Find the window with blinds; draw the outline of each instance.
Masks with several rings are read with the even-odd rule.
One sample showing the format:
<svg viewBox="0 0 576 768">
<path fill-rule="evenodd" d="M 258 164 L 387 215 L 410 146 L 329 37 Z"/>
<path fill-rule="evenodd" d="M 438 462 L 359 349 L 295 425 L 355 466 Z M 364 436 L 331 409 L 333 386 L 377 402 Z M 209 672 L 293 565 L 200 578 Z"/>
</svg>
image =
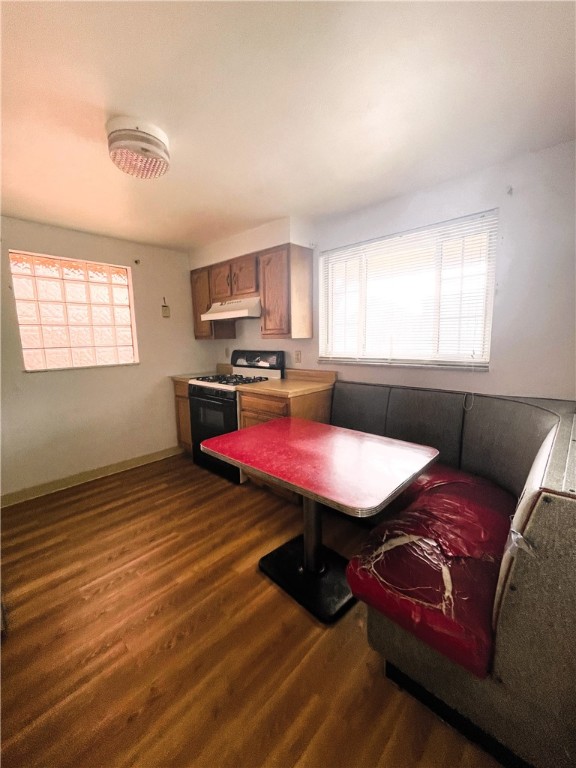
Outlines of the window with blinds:
<svg viewBox="0 0 576 768">
<path fill-rule="evenodd" d="M 126 267 L 15 251 L 10 251 L 9 257 L 25 371 L 32 371 L 130 364 L 138 362 L 130 267 Z"/>
<path fill-rule="evenodd" d="M 489 361 L 498 211 L 492 210 L 431 226 L 329 251 L 323 252 L 320 259 L 320 359 L 332 362 L 356 362 L 384 364 L 487 368 Z"/>
</svg>

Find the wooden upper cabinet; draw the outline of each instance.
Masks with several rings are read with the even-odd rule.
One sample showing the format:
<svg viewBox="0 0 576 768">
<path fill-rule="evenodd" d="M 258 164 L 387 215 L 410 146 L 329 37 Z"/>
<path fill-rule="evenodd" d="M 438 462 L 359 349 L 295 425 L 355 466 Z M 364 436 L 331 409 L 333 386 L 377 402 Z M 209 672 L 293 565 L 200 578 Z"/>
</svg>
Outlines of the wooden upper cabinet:
<svg viewBox="0 0 576 768">
<path fill-rule="evenodd" d="M 210 291 L 210 268 L 200 268 L 191 272 L 191 282 L 194 334 L 196 339 L 236 339 L 235 320 L 211 322 L 201 320 L 201 315 L 209 309 L 213 300 Z"/>
<path fill-rule="evenodd" d="M 268 250 L 260 255 L 260 285 L 262 309 L 261 328 L 262 336 L 288 336 L 290 332 L 290 293 L 289 270 L 289 250 L 287 245 L 280 248 Z"/>
<path fill-rule="evenodd" d="M 210 266 L 210 293 L 212 301 L 222 301 L 234 296 L 255 294 L 258 289 L 258 277 L 257 258 L 256 254 L 250 254 L 233 260 Z"/>
<path fill-rule="evenodd" d="M 236 338 L 235 320 L 201 321 L 200 316 L 215 302 L 225 301 L 233 297 L 260 295 L 262 308 L 261 323 L 261 334 L 263 338 L 312 338 L 313 331 L 312 314 L 312 250 L 293 244 L 286 244 L 195 270 L 191 274 L 195 337 L 199 339 L 219 339 Z"/>
<path fill-rule="evenodd" d="M 237 259 L 231 262 L 231 273 L 232 295 L 244 295 L 253 294 L 258 291 L 258 266 L 256 254 L 251 254 Z"/>
<path fill-rule="evenodd" d="M 212 301 L 221 301 L 231 296 L 231 289 L 230 264 L 227 262 L 215 265 L 209 268 L 209 278 L 210 294 Z"/>
<path fill-rule="evenodd" d="M 260 293 L 262 305 L 261 333 L 263 337 L 286 338 L 312 338 L 313 333 L 312 318 L 312 250 L 303 247 L 290 244 L 260 252 L 259 257 Z"/>
<path fill-rule="evenodd" d="M 201 314 L 207 311 L 211 307 L 209 276 L 208 268 L 191 271 L 191 284 L 194 328 L 195 338 L 200 339 L 210 339 L 213 337 L 212 332 L 212 323 L 209 321 L 201 321 Z"/>
</svg>

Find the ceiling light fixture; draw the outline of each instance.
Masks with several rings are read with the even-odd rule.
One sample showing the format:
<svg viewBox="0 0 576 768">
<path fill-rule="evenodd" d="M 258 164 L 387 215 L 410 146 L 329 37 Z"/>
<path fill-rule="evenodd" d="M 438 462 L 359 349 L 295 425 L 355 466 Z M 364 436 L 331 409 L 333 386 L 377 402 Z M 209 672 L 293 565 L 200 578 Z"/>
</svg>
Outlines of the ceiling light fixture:
<svg viewBox="0 0 576 768">
<path fill-rule="evenodd" d="M 170 159 L 168 138 L 164 132 L 155 126 L 145 122 L 126 117 L 116 117 L 109 120 L 106 125 L 109 153 L 112 162 L 122 171 L 130 175 L 143 179 L 157 178 L 165 174 L 169 167 Z"/>
</svg>

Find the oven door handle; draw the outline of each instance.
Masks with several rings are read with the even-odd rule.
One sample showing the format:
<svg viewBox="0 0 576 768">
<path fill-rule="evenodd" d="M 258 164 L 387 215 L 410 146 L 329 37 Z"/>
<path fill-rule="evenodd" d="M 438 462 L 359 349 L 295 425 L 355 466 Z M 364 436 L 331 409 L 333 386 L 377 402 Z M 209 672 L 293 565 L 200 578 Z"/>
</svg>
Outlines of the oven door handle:
<svg viewBox="0 0 576 768">
<path fill-rule="evenodd" d="M 191 404 L 196 403 L 208 403 L 219 406 L 223 408 L 227 406 L 235 406 L 235 401 L 231 399 L 224 400 L 217 398 L 213 398 L 207 395 L 197 396 L 199 395 L 193 395 L 189 397 Z"/>
</svg>

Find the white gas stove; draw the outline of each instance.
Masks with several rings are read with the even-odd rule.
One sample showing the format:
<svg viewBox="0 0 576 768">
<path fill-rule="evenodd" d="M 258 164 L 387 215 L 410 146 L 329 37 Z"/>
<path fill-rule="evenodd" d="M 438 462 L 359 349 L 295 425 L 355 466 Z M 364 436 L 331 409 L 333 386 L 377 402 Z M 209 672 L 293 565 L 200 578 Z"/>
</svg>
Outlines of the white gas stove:
<svg viewBox="0 0 576 768">
<path fill-rule="evenodd" d="M 240 385 L 255 383 L 272 379 L 279 379 L 283 377 L 285 360 L 284 352 L 262 352 L 234 350 L 231 357 L 232 374 L 215 374 L 189 379 L 189 392 L 191 387 L 207 388 L 216 390 L 233 391 Z"/>
<path fill-rule="evenodd" d="M 279 352 L 234 350 L 231 357 L 232 373 L 201 376 L 189 380 L 189 395 L 191 419 L 192 445 L 192 454 L 195 462 L 222 475 L 235 482 L 242 482 L 242 473 L 231 465 L 215 459 L 202 452 L 199 446 L 203 440 L 238 429 L 238 396 L 236 391 L 239 385 L 251 384 L 270 379 L 283 379 L 285 364 L 285 352 Z"/>
</svg>

